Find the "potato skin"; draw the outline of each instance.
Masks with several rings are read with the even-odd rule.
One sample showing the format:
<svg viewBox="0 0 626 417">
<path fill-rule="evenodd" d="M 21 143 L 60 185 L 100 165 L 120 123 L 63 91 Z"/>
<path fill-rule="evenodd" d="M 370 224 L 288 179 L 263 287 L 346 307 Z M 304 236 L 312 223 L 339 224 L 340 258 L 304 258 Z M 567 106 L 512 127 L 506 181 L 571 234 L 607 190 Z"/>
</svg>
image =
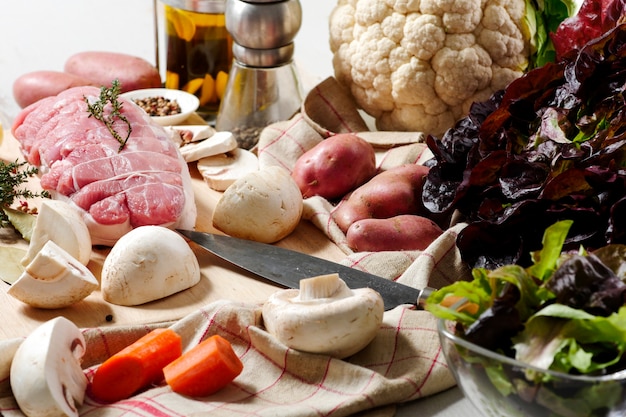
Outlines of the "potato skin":
<svg viewBox="0 0 626 417">
<path fill-rule="evenodd" d="M 424 250 L 444 232 L 434 221 L 422 216 L 406 214 L 383 219 L 364 219 L 354 222 L 349 228 L 346 235 L 348 246 L 358 252 L 396 251 L 413 250 Z"/>
<path fill-rule="evenodd" d="M 59 71 L 54 71 L 42 70 L 40 71 L 35 71 L 23 74 L 14 81 L 13 86 L 13 96 L 18 105 L 23 108 L 39 100 L 47 97 L 54 96 L 72 87 L 87 86 L 98 86 L 89 79 L 79 76 Z"/>
<path fill-rule="evenodd" d="M 112 52 L 90 51 L 84 51 L 71 56 L 65 61 L 64 71 L 70 74 L 90 79 L 99 86 L 110 86 L 113 80 L 118 79 L 120 83 L 122 92 L 146 88 L 155 88 L 162 87 L 162 82 L 158 70 L 151 64 L 142 58 L 127 54 Z"/>
<path fill-rule="evenodd" d="M 416 215 L 425 213 L 421 197 L 424 180 L 430 169 L 426 166 L 415 164 L 404 164 L 379 173 L 367 182 L 356 189 L 342 200 L 332 212 L 331 217 L 345 234 L 352 224 L 358 220 L 370 218 L 387 218 L 405 214 L 412 214 Z"/>
<path fill-rule="evenodd" d="M 298 185 L 304 198 L 311 197 L 317 195 L 331 200 L 340 198 L 373 177 L 376 172 L 376 165 L 375 154 L 373 146 L 355 134 L 351 133 L 345 133 L 332 136 L 322 141 L 299 157 L 294 165 L 292 176 Z"/>
</svg>

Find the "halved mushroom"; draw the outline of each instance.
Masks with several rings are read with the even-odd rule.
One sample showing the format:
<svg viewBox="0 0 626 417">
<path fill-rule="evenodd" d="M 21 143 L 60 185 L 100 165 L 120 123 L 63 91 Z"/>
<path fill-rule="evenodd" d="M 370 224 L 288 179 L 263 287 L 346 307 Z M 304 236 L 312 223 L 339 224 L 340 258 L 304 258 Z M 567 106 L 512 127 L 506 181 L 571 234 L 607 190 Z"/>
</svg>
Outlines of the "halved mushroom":
<svg viewBox="0 0 626 417">
<path fill-rule="evenodd" d="M 28 417 L 78 416 L 77 405 L 82 405 L 88 381 L 81 367 L 81 361 L 86 349 L 85 340 L 80 330 L 74 323 L 63 317 L 59 316 L 40 325 L 19 346 L 13 358 L 10 371 L 10 383 L 14 396 L 21 411 Z"/>
<path fill-rule="evenodd" d="M 382 322 L 384 311 L 384 303 L 379 293 L 369 288 L 350 289 L 338 274 L 329 274 L 300 280 L 300 290 L 293 289 L 281 290 L 271 295 L 263 305 L 262 316 L 266 330 L 284 344 L 294 349 L 305 352 L 325 354 L 339 358 L 345 358 L 361 350 L 374 339 Z"/>
<path fill-rule="evenodd" d="M 98 280 L 90 270 L 53 241 L 49 240 L 34 257 L 17 280 L 8 288 L 7 293 L 17 299 L 34 307 L 50 309 L 67 307 L 83 299 L 99 287 Z"/>
<path fill-rule="evenodd" d="M 24 266 L 30 263 L 36 255 L 49 240 L 53 241 L 81 263 L 85 266 L 89 262 L 92 250 L 92 242 L 88 228 L 81 214 L 70 203 L 60 200 L 49 200 L 47 199 L 42 201 L 25 257 L 21 261 Z"/>
<path fill-rule="evenodd" d="M 192 249 L 182 236 L 170 229 L 160 226 L 141 226 L 124 235 L 117 241 L 104 261 L 101 273 L 101 289 L 104 300 L 117 305 L 133 306 L 160 299 L 189 288 L 195 285 L 200 281 L 201 277 L 198 261 Z"/>
</svg>

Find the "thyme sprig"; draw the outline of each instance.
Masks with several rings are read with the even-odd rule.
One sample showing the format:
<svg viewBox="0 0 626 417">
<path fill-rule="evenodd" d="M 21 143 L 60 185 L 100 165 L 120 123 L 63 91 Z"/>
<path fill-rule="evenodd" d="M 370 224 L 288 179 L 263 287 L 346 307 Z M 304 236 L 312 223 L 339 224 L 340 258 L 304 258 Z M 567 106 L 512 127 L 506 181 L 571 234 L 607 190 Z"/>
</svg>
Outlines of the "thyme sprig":
<svg viewBox="0 0 626 417">
<path fill-rule="evenodd" d="M 8 163 L 0 160 L 0 208 L 9 208 L 18 198 L 29 199 L 37 197 L 50 198 L 49 192 L 44 190 L 40 192 L 34 192 L 26 188 L 19 188 L 27 182 L 29 178 L 37 174 L 38 170 L 36 167 L 28 165 L 25 161 L 21 162 L 17 161 Z M 9 219 L 4 210 L 0 210 L 0 227 L 3 227 L 9 223 Z M 27 203 L 23 202 L 19 205 L 21 210 L 26 210 L 28 207 Z"/>
<path fill-rule="evenodd" d="M 121 90 L 119 80 L 113 80 L 111 88 L 101 87 L 98 101 L 92 102 L 86 97 L 83 98 L 87 104 L 89 115 L 88 117 L 92 117 L 104 123 L 104 124 L 112 135 L 120 144 L 118 151 L 122 150 L 131 134 L 132 128 L 131 124 L 125 116 L 120 113 L 124 105 L 118 100 Z M 114 128 L 114 124 L 117 118 L 122 121 L 128 126 L 126 137 L 124 139 Z M 104 111 L 109 103 L 111 104 L 110 112 Z"/>
</svg>

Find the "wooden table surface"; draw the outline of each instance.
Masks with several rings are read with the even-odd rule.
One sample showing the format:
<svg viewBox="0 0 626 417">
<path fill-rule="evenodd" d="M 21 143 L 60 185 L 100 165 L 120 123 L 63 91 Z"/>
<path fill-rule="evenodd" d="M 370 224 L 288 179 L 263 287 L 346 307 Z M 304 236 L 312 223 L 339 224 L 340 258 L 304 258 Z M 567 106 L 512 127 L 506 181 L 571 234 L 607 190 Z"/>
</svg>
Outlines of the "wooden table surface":
<svg viewBox="0 0 626 417">
<path fill-rule="evenodd" d="M 103 300 L 98 290 L 84 300 L 68 308 L 53 310 L 45 310 L 33 308 L 6 294 L 9 285 L 0 280 L 0 316 L 3 322 L 0 326 L 0 340 L 28 335 L 33 329 L 51 318 L 62 315 L 73 321 L 80 327 L 111 326 L 174 321 L 215 300 L 229 299 L 261 304 L 267 296 L 279 288 L 233 266 L 198 247 L 193 246 L 201 268 L 202 278 L 200 283 L 189 289 L 161 300 L 134 307 L 117 306 Z M 439 394 L 397 406 L 396 417 L 406 417 L 416 415 L 424 417 L 478 417 L 477 411 L 456 387 Z M 275 244 L 335 261 L 341 260 L 346 256 L 314 226 L 303 220 L 292 234 Z M 211 215 L 221 194 L 209 188 L 201 178 L 193 163 L 190 168 L 198 212 L 196 230 L 220 233 L 212 227 Z M 6 129 L 0 149 L 0 158 L 11 161 L 21 156 L 16 141 Z M 89 268 L 98 276 L 108 249 L 94 249 Z M 26 248 L 27 242 L 5 242 L 0 239 L 0 245 L 17 245 Z M 32 179 L 30 188 L 38 187 L 38 179 Z"/>
<path fill-rule="evenodd" d="M 49 310 L 33 308 L 8 295 L 6 291 L 10 285 L 0 281 L 0 312 L 3 322 L 0 328 L 0 339 L 24 336 L 40 324 L 54 317 L 62 315 L 73 321 L 78 327 L 89 327 L 152 323 L 177 320 L 200 307 L 218 299 L 229 299 L 261 304 L 267 296 L 279 288 L 231 265 L 198 247 L 192 245 L 200 264 L 202 277 L 201 282 L 189 289 L 160 300 L 142 305 L 130 307 L 114 305 L 103 300 L 100 292 L 96 291 L 84 300 L 68 308 Z M 335 261 L 341 260 L 345 255 L 314 226 L 303 220 L 293 233 L 276 244 L 278 245 Z M 198 213 L 196 230 L 219 233 L 212 225 L 211 218 L 215 205 L 221 194 L 209 188 L 195 168 L 195 164 L 191 163 L 190 168 Z M 15 140 L 5 128 L 3 143 L 0 147 L 0 157 L 11 162 L 21 156 Z M 94 248 L 89 268 L 98 278 L 104 260 L 109 249 L 105 248 Z M 1 245 L 15 245 L 27 247 L 26 242 L 5 242 Z M 30 180 L 31 188 L 37 187 L 38 179 Z"/>
</svg>

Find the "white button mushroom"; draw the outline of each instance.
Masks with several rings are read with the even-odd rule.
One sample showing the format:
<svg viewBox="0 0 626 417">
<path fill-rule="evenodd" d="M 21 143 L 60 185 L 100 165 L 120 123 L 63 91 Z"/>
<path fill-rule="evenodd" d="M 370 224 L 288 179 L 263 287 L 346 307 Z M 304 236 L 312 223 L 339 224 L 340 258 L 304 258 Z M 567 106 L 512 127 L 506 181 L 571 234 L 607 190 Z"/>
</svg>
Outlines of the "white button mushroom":
<svg viewBox="0 0 626 417">
<path fill-rule="evenodd" d="M 274 243 L 287 236 L 296 228 L 301 218 L 303 207 L 303 198 L 298 186 L 287 170 L 278 166 L 272 166 L 245 174 L 228 187 L 217 202 L 212 219 L 213 226 L 225 233 L 235 237 L 267 243 Z"/>
<path fill-rule="evenodd" d="M 88 381 L 81 367 L 81 361 L 86 349 L 85 340 L 79 328 L 73 323 L 64 317 L 60 316 L 42 324 L 31 333 L 19 346 L 13 358 L 10 371 L 10 383 L 13 394 L 21 411 L 28 417 L 78 416 L 77 405 L 82 405 Z"/>
<path fill-rule="evenodd" d="M 24 266 L 30 262 L 49 240 L 53 241 L 84 265 L 88 264 L 92 250 L 92 242 L 88 228 L 84 220 L 77 210 L 70 203 L 60 200 L 49 200 L 47 199 L 42 201 L 41 206 L 37 215 L 35 224 L 26 255 L 21 261 Z"/>
<path fill-rule="evenodd" d="M 300 290 L 293 289 L 281 290 L 271 295 L 263 305 L 262 314 L 265 329 L 284 344 L 296 350 L 313 353 L 325 354 L 339 358 L 345 358 L 361 350 L 373 340 L 382 322 L 384 311 L 384 303 L 379 293 L 369 288 L 351 289 L 339 277 L 337 273 L 300 280 Z"/>
<path fill-rule="evenodd" d="M 104 300 L 117 305 L 133 306 L 160 299 L 191 287 L 198 283 L 201 277 L 198 261 L 190 246 L 181 235 L 170 229 L 160 226 L 141 226 L 130 231 L 117 241 L 105 259 L 101 274 L 101 289 Z"/>
<path fill-rule="evenodd" d="M 50 309 L 67 307 L 83 299 L 97 289 L 99 284 L 97 279 L 90 270 L 53 241 L 49 239 L 26 267 L 18 279 L 8 288 L 7 293 L 17 299 L 34 307 Z"/>
</svg>

